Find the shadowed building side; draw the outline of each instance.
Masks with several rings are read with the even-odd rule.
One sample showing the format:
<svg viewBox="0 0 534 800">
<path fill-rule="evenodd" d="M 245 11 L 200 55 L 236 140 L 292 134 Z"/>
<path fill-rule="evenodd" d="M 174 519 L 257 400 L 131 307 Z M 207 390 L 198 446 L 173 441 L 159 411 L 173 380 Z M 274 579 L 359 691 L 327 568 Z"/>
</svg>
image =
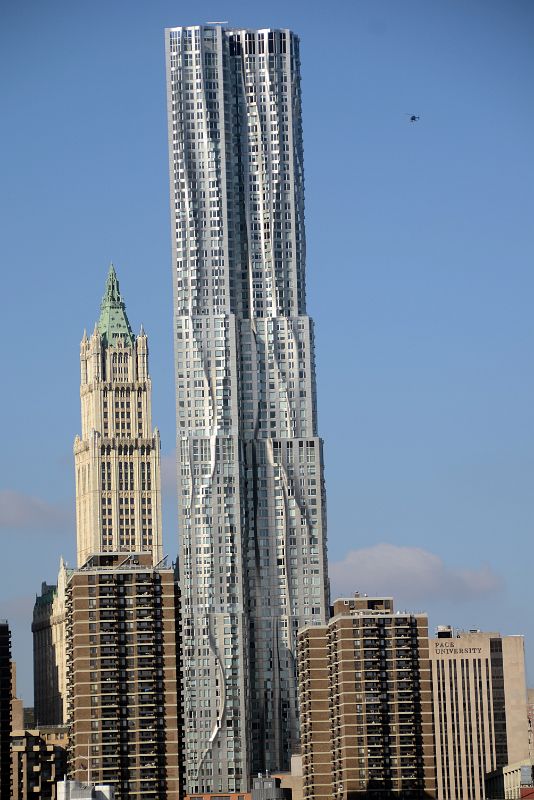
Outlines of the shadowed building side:
<svg viewBox="0 0 534 800">
<path fill-rule="evenodd" d="M 41 594 L 37 596 L 34 607 L 32 624 L 34 675 L 34 712 L 37 726 L 63 724 L 66 719 L 66 672 L 65 649 L 65 588 L 68 570 L 61 558 L 57 585 L 42 584 Z"/>
<path fill-rule="evenodd" d="M 11 800 L 11 763 L 10 742 L 12 718 L 12 673 L 11 650 L 11 634 L 9 626 L 6 620 L 0 620 L 0 800 Z"/>
</svg>

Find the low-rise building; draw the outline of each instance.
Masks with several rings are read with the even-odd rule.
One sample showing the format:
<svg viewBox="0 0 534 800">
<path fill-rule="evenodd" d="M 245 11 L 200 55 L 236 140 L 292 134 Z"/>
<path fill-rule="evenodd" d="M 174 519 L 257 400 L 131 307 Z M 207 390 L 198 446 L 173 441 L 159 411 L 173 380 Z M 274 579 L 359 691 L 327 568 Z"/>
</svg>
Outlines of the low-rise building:
<svg viewBox="0 0 534 800">
<path fill-rule="evenodd" d="M 43 730 L 14 730 L 11 738 L 13 783 L 12 790 L 12 800 L 29 800 L 37 797 L 41 800 L 57 800 L 57 783 L 62 781 L 66 773 L 68 734 L 66 726 L 50 727 Z"/>
<path fill-rule="evenodd" d="M 183 800 L 252 800 L 252 795 L 248 792 L 237 792 L 227 793 L 222 792 L 218 793 L 197 793 L 187 794 Z"/>
<path fill-rule="evenodd" d="M 280 779 L 270 774 L 260 774 L 252 780 L 252 789 L 251 796 L 252 800 L 292 800 L 291 790 L 282 788 Z"/>
<path fill-rule="evenodd" d="M 271 775 L 260 775 L 252 779 L 253 788 L 251 792 L 240 792 L 194 793 L 186 795 L 184 800 L 293 800 L 290 791 L 282 788 L 280 779 Z"/>
<path fill-rule="evenodd" d="M 531 758 L 514 764 L 507 765 L 487 774 L 485 778 L 485 800 L 518 800 L 522 798 L 534 798 L 534 764 Z"/>
<path fill-rule="evenodd" d="M 68 781 L 66 780 L 58 784 L 58 800 L 114 800 L 115 796 L 115 792 L 114 787 L 110 785 L 98 784 L 95 785 L 78 781 Z"/>
<path fill-rule="evenodd" d="M 291 790 L 291 800 L 303 800 L 303 779 L 302 758 L 302 754 L 293 754 L 291 758 L 291 771 L 282 773 L 273 773 L 273 776 L 280 779 L 281 788 Z"/>
</svg>

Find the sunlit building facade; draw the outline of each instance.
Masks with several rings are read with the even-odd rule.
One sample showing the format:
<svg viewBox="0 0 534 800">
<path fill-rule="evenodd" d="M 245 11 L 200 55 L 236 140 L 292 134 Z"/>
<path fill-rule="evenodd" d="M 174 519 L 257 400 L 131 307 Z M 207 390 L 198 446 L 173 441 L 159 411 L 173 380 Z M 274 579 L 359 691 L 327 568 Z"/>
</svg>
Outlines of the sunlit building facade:
<svg viewBox="0 0 534 800">
<path fill-rule="evenodd" d="M 148 341 L 143 329 L 137 337 L 132 332 L 114 268 L 110 267 L 98 322 L 90 338 L 84 334 L 81 345 L 81 398 L 82 436 L 75 439 L 77 534 L 77 569 L 68 571 L 65 589 L 65 642 L 67 719 L 70 733 L 68 757 L 70 777 L 76 780 L 113 786 L 116 800 L 164 800 L 182 797 L 180 727 L 181 710 L 178 641 L 179 594 L 175 567 L 162 558 L 162 535 L 160 485 L 160 442 L 158 430 L 151 427 L 151 385 L 148 363 Z"/>
<path fill-rule="evenodd" d="M 487 775 L 511 765 L 526 761 L 529 755 L 527 696 L 525 672 L 524 640 L 522 636 L 502 636 L 498 632 L 466 631 L 455 631 L 449 626 L 439 626 L 436 638 L 430 640 L 430 658 L 432 677 L 436 752 L 437 800 L 455 800 L 460 797 L 477 800 L 487 797 L 485 783 Z"/>
<path fill-rule="evenodd" d="M 186 784 L 188 792 L 245 791 L 252 775 L 265 770 L 287 770 L 299 741 L 295 634 L 300 626 L 327 621 L 328 592 L 322 444 L 317 425 L 313 322 L 306 312 L 303 155 L 298 37 L 287 30 L 231 30 L 215 24 L 166 30 L 173 268 L 178 470 L 185 712 Z"/>
<path fill-rule="evenodd" d="M 135 337 L 129 323 L 115 270 L 112 264 L 109 270 L 98 322 L 89 338 L 85 332 L 80 347 L 81 384 L 80 389 L 82 434 L 75 439 L 74 447 L 76 482 L 77 562 L 81 567 L 93 553 L 151 553 L 154 565 L 162 559 L 160 460 L 160 440 L 158 428 L 152 430 L 151 413 L 151 382 L 148 369 L 148 339 L 143 329 Z"/>
<path fill-rule="evenodd" d="M 341 598 L 334 603 L 334 615 L 325 626 L 303 628 L 299 634 L 299 674 L 302 734 L 303 793 L 305 800 L 371 800 L 421 800 L 435 797 L 435 767 L 427 615 L 419 613 L 394 612 L 392 597 L 369 597 L 356 594 L 354 598 Z"/>
</svg>

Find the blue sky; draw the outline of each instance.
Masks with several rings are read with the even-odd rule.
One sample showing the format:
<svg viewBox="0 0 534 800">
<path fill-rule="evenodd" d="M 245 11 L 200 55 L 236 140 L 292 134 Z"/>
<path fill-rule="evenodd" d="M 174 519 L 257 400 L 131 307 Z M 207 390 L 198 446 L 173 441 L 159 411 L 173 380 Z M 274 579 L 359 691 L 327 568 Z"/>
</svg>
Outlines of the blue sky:
<svg viewBox="0 0 534 800">
<path fill-rule="evenodd" d="M 0 465 L 0 615 L 12 622 L 21 693 L 31 702 L 31 607 L 42 580 L 54 581 L 60 554 L 73 563 L 75 546 L 72 442 L 79 431 L 79 340 L 96 320 L 109 261 L 115 262 L 133 329 L 143 324 L 150 337 L 155 423 L 160 427 L 165 457 L 165 549 L 172 557 L 178 548 L 173 488 L 174 417 L 170 256 L 163 27 L 224 19 L 239 27 L 290 27 L 301 35 L 308 256 L 308 308 L 316 323 L 320 431 L 325 440 L 330 556 L 334 590 L 395 593 L 398 606 L 429 610 L 431 626 L 444 623 L 527 634 L 531 681 L 534 677 L 534 624 L 529 593 L 533 552 L 534 414 L 534 165 L 533 152 L 534 6 L 530 0 L 386 0 L 196 3 L 46 0 L 4 0 L 0 5 L 0 191 L 3 336 L 1 342 L 3 444 Z M 410 125 L 406 113 L 420 114 L 420 122 Z"/>
</svg>

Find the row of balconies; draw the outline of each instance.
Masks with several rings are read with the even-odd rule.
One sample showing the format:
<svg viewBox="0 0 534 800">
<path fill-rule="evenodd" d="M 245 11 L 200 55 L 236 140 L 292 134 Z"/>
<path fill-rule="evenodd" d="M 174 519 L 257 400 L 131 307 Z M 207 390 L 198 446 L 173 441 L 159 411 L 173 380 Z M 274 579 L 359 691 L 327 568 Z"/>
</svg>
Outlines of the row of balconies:
<svg viewBox="0 0 534 800">
<path fill-rule="evenodd" d="M 132 693 L 129 687 L 124 684 L 114 684 L 110 683 L 103 687 L 100 693 L 101 703 L 104 705 L 108 705 L 111 699 L 115 696 L 117 703 L 122 703 L 126 702 L 131 705 L 138 703 L 143 703 L 147 697 L 156 694 L 163 696 L 163 686 L 160 684 L 155 685 L 147 682 L 140 685 L 137 693 Z M 97 697 L 94 694 L 90 697 Z"/>
<path fill-rule="evenodd" d="M 164 741 L 161 737 L 154 733 L 149 737 L 141 738 L 136 736 L 136 742 L 139 742 L 139 746 L 145 748 L 144 753 L 137 753 L 133 750 L 135 742 L 128 741 L 128 752 L 123 753 L 123 760 L 128 761 L 130 768 L 134 767 L 138 763 L 147 766 L 157 761 L 162 757 Z M 117 757 L 120 750 L 120 742 L 115 742 L 107 740 L 110 745 L 102 745 L 101 749 L 94 745 L 92 749 L 92 757 L 107 757 L 110 762 L 117 764 Z M 87 754 L 86 745 L 82 743 L 81 748 L 83 754 Z M 74 746 L 68 751 L 74 754 L 76 750 Z M 146 747 L 150 747 L 150 751 L 146 751 Z"/>
<path fill-rule="evenodd" d="M 111 758 L 104 758 L 100 760 L 99 767 L 103 772 L 112 771 L 116 773 L 118 768 L 116 755 Z M 140 774 L 140 778 L 143 780 L 151 780 L 153 781 L 158 779 L 158 775 L 156 773 L 162 768 L 157 765 L 150 769 L 148 765 L 144 765 Z M 132 769 L 131 765 L 128 769 Z"/>
<path fill-rule="evenodd" d="M 99 668 L 102 679 L 109 679 L 112 677 L 128 677 L 127 673 L 137 670 L 142 670 L 152 666 L 151 674 L 154 674 L 155 669 L 160 669 L 158 674 L 162 674 L 162 663 L 152 659 L 147 659 L 145 657 L 137 659 L 137 666 L 128 664 L 124 665 L 121 664 L 119 669 L 118 661 L 123 659 L 116 659 L 112 661 L 108 658 L 101 658 Z M 89 666 L 84 669 L 80 667 L 78 673 L 89 672 Z"/>
</svg>

